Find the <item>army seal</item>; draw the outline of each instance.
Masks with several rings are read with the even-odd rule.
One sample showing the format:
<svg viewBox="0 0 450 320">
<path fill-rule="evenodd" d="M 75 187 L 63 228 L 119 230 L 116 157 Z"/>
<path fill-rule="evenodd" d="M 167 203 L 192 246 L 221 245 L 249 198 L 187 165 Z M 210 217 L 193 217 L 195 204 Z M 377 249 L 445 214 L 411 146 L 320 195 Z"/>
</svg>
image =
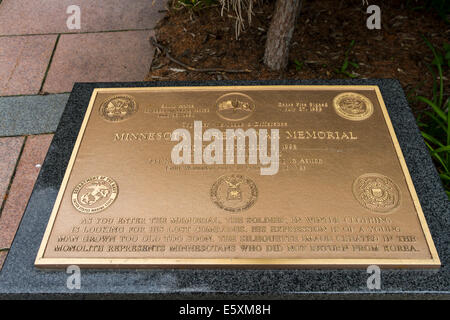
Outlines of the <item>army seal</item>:
<svg viewBox="0 0 450 320">
<path fill-rule="evenodd" d="M 237 174 L 233 174 L 229 175 L 220 176 L 215 183 L 211 186 L 210 195 L 211 199 L 214 204 L 221 209 L 234 213 L 238 213 L 246 210 L 253 206 L 257 199 L 258 195 L 258 191 L 255 183 L 249 178 L 243 175 Z"/>
<path fill-rule="evenodd" d="M 240 121 L 246 119 L 251 116 L 254 112 L 256 108 L 255 101 L 247 95 L 240 93 L 229 93 L 221 96 L 216 102 L 216 111 L 219 116 L 223 119 L 230 121 Z"/>
<path fill-rule="evenodd" d="M 372 102 L 367 98 L 361 94 L 350 92 L 338 94 L 333 100 L 333 105 L 335 110 L 337 114 L 343 118 L 354 121 L 360 121 L 368 119 L 373 113 L 374 109 Z"/>
<path fill-rule="evenodd" d="M 114 202 L 118 194 L 118 184 L 112 179 L 105 176 L 95 176 L 88 178 L 76 185 L 72 192 L 72 204 L 75 208 L 77 210 L 82 213 L 91 214 L 97 213 L 106 209 Z"/>
<path fill-rule="evenodd" d="M 369 173 L 360 176 L 353 182 L 353 194 L 357 201 L 365 208 L 375 213 L 388 214 L 393 212 L 393 210 L 397 208 L 400 202 L 400 193 L 398 188 L 394 182 L 389 178 L 383 175 L 375 173 Z"/>
<path fill-rule="evenodd" d="M 122 95 L 118 96 L 114 96 L 107 99 L 102 103 L 99 110 L 101 117 L 107 121 L 112 122 L 117 122 L 125 120 L 131 117 L 138 110 L 138 106 L 134 98 L 130 96 L 126 95 Z"/>
</svg>

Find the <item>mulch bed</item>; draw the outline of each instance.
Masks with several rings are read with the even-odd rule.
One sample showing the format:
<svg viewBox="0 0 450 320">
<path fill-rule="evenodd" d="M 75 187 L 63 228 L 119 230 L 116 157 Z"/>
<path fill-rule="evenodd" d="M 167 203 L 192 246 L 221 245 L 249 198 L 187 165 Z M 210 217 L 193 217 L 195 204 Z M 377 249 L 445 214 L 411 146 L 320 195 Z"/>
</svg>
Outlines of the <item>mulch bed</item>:
<svg viewBox="0 0 450 320">
<path fill-rule="evenodd" d="M 349 60 L 358 63 L 359 68 L 349 67 L 348 71 L 360 78 L 395 78 L 399 80 L 408 96 L 419 94 L 430 98 L 432 91 L 433 77 L 425 65 L 431 63 L 432 53 L 423 40 L 422 35 L 439 48 L 450 39 L 450 28 L 437 14 L 430 10 L 415 11 L 404 8 L 405 1 L 376 2 L 381 7 L 382 23 L 382 30 L 369 30 L 366 26 L 366 8 L 361 1 L 305 0 L 292 40 L 288 68 L 283 72 L 273 72 L 262 63 L 266 36 L 274 6 L 274 1 L 267 1 L 256 8 L 252 22 L 240 36 L 239 40 L 235 40 L 234 19 L 225 14 L 221 17 L 219 6 L 198 11 L 169 9 L 165 18 L 157 27 L 156 34 L 157 42 L 170 50 L 171 56 L 194 68 L 250 69 L 251 73 L 213 73 L 189 71 L 170 60 L 158 49 L 146 81 L 179 80 L 264 79 L 332 79 L 349 77 L 336 71 L 341 68 L 351 42 L 354 41 L 354 46 L 349 54 Z M 413 102 L 412 107 L 417 110 L 425 107 Z M 444 79 L 446 84 L 446 93 L 450 92 L 448 79 Z"/>
</svg>

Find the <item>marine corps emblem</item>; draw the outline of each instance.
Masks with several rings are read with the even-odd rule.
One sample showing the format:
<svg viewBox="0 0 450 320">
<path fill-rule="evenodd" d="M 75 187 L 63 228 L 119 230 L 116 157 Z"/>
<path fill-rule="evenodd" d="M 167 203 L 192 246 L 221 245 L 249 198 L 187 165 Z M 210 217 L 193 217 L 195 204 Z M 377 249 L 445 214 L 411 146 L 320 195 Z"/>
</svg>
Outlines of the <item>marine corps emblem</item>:
<svg viewBox="0 0 450 320">
<path fill-rule="evenodd" d="M 104 210 L 110 206 L 116 199 L 118 192 L 118 187 L 116 182 L 111 178 L 103 176 L 95 176 L 87 179 L 78 184 L 73 190 L 72 195 L 72 203 L 76 210 L 83 213 L 93 214 Z"/>
<path fill-rule="evenodd" d="M 333 101 L 333 105 L 337 114 L 343 118 L 355 121 L 359 121 L 367 119 L 373 114 L 374 108 L 372 103 L 369 99 L 364 96 L 360 94 L 349 92 L 345 92 L 347 93 L 342 93 L 336 96 Z"/>
<path fill-rule="evenodd" d="M 372 173 L 362 175 L 355 180 L 353 186 L 353 193 L 355 197 L 362 206 L 367 209 L 374 212 L 387 214 L 392 212 L 396 208 L 397 208 L 400 202 L 400 193 L 398 188 L 393 181 L 384 175 Z"/>
<path fill-rule="evenodd" d="M 245 119 L 251 116 L 256 109 L 254 101 L 248 96 L 244 94 L 238 93 L 231 93 L 221 96 L 216 102 L 216 111 L 219 116 L 224 119 L 230 121 L 240 121 Z"/>
<path fill-rule="evenodd" d="M 250 208 L 256 201 L 258 195 L 258 191 L 255 183 L 248 177 L 238 174 L 228 175 L 222 176 L 215 182 L 211 188 L 210 193 L 211 200 L 221 209 L 231 212 L 241 212 Z"/>
<path fill-rule="evenodd" d="M 102 117 L 106 120 L 111 122 L 115 122 L 122 121 L 129 118 L 138 110 L 138 106 L 136 102 L 133 97 L 125 95 L 115 96 L 109 98 L 102 103 L 99 110 Z"/>
</svg>

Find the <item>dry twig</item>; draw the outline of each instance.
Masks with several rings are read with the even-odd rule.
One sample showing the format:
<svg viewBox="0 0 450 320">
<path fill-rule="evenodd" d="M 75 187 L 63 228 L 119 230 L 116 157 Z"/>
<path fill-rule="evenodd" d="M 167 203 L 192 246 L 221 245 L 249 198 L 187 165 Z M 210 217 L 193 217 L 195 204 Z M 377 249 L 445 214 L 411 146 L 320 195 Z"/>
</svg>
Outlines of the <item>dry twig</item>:
<svg viewBox="0 0 450 320">
<path fill-rule="evenodd" d="M 195 68 L 188 65 L 171 56 L 168 49 L 164 46 L 158 43 L 157 42 L 154 37 L 151 37 L 150 40 L 151 44 L 161 50 L 163 54 L 165 54 L 168 59 L 173 62 L 177 64 L 190 71 L 199 72 L 212 73 L 210 72 L 227 73 L 249 73 L 252 71 L 248 69 L 233 70 L 235 69 L 213 68 Z"/>
</svg>

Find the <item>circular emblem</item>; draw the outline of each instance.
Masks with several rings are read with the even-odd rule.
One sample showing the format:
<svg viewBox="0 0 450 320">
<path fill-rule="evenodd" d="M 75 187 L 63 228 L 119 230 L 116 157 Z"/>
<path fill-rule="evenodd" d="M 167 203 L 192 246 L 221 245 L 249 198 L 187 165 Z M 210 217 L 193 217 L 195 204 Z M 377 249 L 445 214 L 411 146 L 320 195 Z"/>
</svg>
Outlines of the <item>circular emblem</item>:
<svg viewBox="0 0 450 320">
<path fill-rule="evenodd" d="M 211 200 L 220 208 L 227 211 L 235 213 L 244 211 L 253 206 L 257 199 L 258 191 L 255 183 L 248 177 L 239 174 L 223 175 L 215 182 L 211 188 L 210 193 Z"/>
<path fill-rule="evenodd" d="M 115 96 L 109 98 L 102 103 L 99 110 L 102 117 L 106 120 L 112 122 L 117 122 L 125 120 L 132 116 L 138 110 L 138 106 L 136 102 L 133 97 L 125 95 Z"/>
<path fill-rule="evenodd" d="M 400 193 L 398 188 L 394 182 L 389 178 L 383 175 L 374 173 L 371 173 L 362 175 L 355 180 L 353 184 L 353 193 L 355 197 L 362 206 L 367 209 L 379 213 L 391 213 L 394 209 L 398 207 L 400 200 Z"/>
<path fill-rule="evenodd" d="M 368 119 L 372 115 L 374 110 L 372 102 L 367 98 L 360 94 L 349 92 L 338 94 L 334 99 L 333 103 L 336 113 L 343 118 L 350 120 L 357 121 Z"/>
<path fill-rule="evenodd" d="M 93 214 L 104 210 L 110 206 L 116 199 L 118 192 L 118 184 L 112 179 L 105 176 L 93 176 L 79 183 L 72 191 L 72 203 L 76 210 L 82 213 Z"/>
<path fill-rule="evenodd" d="M 219 116 L 224 119 L 230 121 L 240 121 L 245 119 L 251 116 L 254 112 L 256 108 L 254 101 L 248 96 L 244 94 L 240 93 L 229 93 L 220 97 L 216 102 L 216 111 Z"/>
</svg>

